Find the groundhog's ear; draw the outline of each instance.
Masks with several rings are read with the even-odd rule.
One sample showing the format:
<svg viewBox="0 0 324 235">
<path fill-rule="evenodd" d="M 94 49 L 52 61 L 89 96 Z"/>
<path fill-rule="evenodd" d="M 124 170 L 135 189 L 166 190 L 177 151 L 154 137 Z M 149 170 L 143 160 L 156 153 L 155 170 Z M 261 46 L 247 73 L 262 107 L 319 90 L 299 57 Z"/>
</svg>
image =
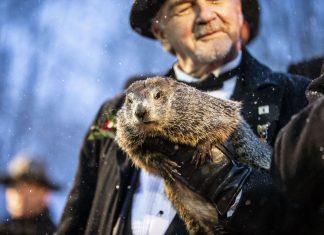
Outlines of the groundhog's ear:
<svg viewBox="0 0 324 235">
<path fill-rule="evenodd" d="M 169 77 L 165 77 L 165 79 L 168 83 L 169 85 L 173 87 L 176 86 L 177 82 L 173 79 Z"/>
</svg>

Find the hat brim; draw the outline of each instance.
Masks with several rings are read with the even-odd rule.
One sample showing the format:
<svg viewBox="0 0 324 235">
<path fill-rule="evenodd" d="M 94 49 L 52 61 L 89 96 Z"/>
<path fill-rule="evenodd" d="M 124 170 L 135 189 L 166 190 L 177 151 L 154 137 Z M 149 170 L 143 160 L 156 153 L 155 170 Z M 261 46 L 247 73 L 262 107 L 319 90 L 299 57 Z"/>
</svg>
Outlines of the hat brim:
<svg viewBox="0 0 324 235">
<path fill-rule="evenodd" d="M 250 42 L 254 40 L 258 34 L 259 30 L 260 20 L 260 16 L 261 8 L 259 4 L 258 0 L 241 0 L 242 4 L 242 11 L 245 21 L 249 24 L 250 32 L 250 38 L 249 36 L 248 42 Z"/>
<path fill-rule="evenodd" d="M 138 1 L 138 0 L 134 2 L 134 3 L 131 10 L 129 19 L 132 29 L 139 34 L 148 38 L 155 39 L 156 39 L 152 33 L 151 30 L 151 23 L 154 18 L 158 12 L 159 10 L 166 0 L 148 0 Z"/>
<path fill-rule="evenodd" d="M 24 176 L 26 177 L 19 177 L 15 178 L 7 175 L 3 175 L 1 176 L 0 177 L 0 184 L 2 184 L 6 186 L 10 186 L 15 184 L 19 182 L 30 182 L 35 183 L 48 189 L 52 191 L 57 191 L 61 190 L 62 187 L 59 185 L 51 182 L 47 179 Z"/>
</svg>

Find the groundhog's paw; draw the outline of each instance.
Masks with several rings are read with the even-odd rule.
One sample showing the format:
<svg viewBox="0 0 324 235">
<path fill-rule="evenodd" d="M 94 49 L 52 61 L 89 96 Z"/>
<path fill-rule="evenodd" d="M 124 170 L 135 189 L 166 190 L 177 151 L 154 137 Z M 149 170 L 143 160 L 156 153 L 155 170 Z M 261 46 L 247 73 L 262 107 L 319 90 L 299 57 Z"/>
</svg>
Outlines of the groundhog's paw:
<svg viewBox="0 0 324 235">
<path fill-rule="evenodd" d="M 194 154 L 192 159 L 192 163 L 196 165 L 196 167 L 198 167 L 202 165 L 207 162 L 212 160 L 211 157 L 211 145 L 209 144 L 200 144 L 202 145 L 198 145 L 196 150 Z"/>
<path fill-rule="evenodd" d="M 161 176 L 166 180 L 170 181 L 174 181 L 174 175 L 182 175 L 178 172 L 178 168 L 180 168 L 180 167 L 176 162 L 166 159 L 165 160 L 161 165 Z"/>
</svg>

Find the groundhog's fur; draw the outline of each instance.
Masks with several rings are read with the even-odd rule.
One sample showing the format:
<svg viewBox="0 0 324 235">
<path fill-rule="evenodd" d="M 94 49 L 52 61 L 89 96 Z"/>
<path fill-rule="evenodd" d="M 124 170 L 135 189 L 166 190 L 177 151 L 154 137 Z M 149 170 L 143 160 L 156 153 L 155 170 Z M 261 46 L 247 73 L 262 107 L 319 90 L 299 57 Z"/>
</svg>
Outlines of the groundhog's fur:
<svg viewBox="0 0 324 235">
<path fill-rule="evenodd" d="M 156 137 L 162 137 L 174 143 L 190 145 L 199 149 L 193 159 L 199 164 L 205 161 L 207 156 L 214 156 L 218 154 L 210 154 L 216 144 L 224 144 L 231 137 L 239 161 L 250 165 L 269 169 L 271 150 L 255 136 L 240 114 L 240 102 L 218 99 L 196 89 L 168 78 L 155 77 L 142 81 L 135 82 L 127 90 L 124 104 L 117 114 L 117 128 L 116 139 L 121 148 L 129 155 L 135 165 L 153 174 L 159 175 L 164 179 L 166 193 L 173 205 L 185 222 L 190 234 L 219 234 L 222 229 L 216 226 L 218 222 L 218 215 L 214 205 L 172 177 L 177 173 L 177 164 L 160 153 L 149 152 L 141 146 L 149 139 Z M 217 161 L 219 159 L 211 159 Z"/>
</svg>

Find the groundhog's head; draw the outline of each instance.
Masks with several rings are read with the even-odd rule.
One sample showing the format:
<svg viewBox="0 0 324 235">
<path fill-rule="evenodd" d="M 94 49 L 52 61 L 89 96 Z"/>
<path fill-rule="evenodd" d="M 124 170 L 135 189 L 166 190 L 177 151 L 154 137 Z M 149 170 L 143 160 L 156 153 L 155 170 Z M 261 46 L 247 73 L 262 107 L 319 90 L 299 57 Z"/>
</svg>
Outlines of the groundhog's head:
<svg viewBox="0 0 324 235">
<path fill-rule="evenodd" d="M 125 92 L 125 102 L 119 114 L 124 116 L 123 118 L 118 117 L 129 124 L 143 128 L 156 128 L 161 127 L 167 118 L 168 112 L 170 105 L 170 100 L 178 83 L 169 78 L 153 77 L 145 80 L 134 82 Z"/>
</svg>

